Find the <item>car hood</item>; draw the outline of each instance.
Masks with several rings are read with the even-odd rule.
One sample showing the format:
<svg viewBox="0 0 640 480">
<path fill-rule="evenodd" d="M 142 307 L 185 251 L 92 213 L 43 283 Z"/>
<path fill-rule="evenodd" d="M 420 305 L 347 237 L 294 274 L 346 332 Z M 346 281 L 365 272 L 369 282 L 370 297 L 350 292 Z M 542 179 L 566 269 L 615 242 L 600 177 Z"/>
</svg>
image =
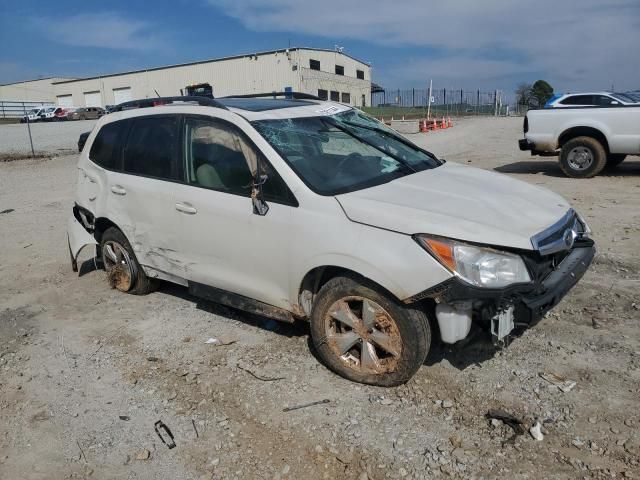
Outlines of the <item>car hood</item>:
<svg viewBox="0 0 640 480">
<path fill-rule="evenodd" d="M 491 245 L 525 249 L 533 249 L 531 237 L 558 221 L 571 207 L 562 197 L 548 190 L 496 173 L 448 162 L 439 167 L 412 174 L 379 186 L 336 196 L 349 220 L 406 234 L 424 233 Z"/>
</svg>

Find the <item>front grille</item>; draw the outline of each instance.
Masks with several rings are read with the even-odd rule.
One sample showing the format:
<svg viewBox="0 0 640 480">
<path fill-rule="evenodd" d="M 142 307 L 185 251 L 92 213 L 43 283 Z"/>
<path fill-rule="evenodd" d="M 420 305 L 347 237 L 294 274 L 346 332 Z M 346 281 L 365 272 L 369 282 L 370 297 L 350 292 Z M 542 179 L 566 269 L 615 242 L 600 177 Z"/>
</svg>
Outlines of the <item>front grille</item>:
<svg viewBox="0 0 640 480">
<path fill-rule="evenodd" d="M 560 220 L 550 227 L 535 235 L 530 239 L 535 250 L 539 251 L 541 255 L 545 256 L 559 252 L 570 250 L 575 240 L 581 237 L 584 232 L 584 228 L 574 210 L 570 209 Z"/>
</svg>

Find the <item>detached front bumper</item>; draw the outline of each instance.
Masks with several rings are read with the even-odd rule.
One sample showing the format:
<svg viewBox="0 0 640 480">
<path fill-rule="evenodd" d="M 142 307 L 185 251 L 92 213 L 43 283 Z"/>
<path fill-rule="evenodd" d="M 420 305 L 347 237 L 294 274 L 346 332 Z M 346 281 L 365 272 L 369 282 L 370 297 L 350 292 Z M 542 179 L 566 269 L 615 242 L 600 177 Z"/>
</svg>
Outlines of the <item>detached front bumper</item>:
<svg viewBox="0 0 640 480">
<path fill-rule="evenodd" d="M 456 277 L 450 279 L 408 300 L 407 303 L 428 298 L 435 299 L 438 305 L 465 306 L 474 323 L 478 324 L 485 330 L 491 330 L 491 321 L 508 310 L 516 326 L 524 327 L 536 324 L 550 310 L 557 305 L 585 274 L 593 260 L 596 250 L 594 242 L 588 238 L 579 242 L 549 271 L 532 275 L 533 283 L 515 285 L 500 289 L 489 289 L 474 287 Z M 536 266 L 536 260 L 528 259 L 531 270 L 541 272 L 542 259 Z"/>
</svg>

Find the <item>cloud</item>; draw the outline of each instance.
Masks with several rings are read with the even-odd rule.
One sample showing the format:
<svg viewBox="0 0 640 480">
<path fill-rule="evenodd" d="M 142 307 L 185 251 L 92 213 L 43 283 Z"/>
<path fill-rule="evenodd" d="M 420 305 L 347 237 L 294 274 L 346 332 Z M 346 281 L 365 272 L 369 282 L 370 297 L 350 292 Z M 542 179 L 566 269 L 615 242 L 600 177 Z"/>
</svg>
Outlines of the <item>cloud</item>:
<svg viewBox="0 0 640 480">
<path fill-rule="evenodd" d="M 153 25 L 145 21 L 130 19 L 116 13 L 109 12 L 97 13 L 79 14 L 63 18 L 35 18 L 31 21 L 37 29 L 42 32 L 52 41 L 66 45 L 78 47 L 93 47 L 120 50 L 148 51 L 163 49 L 167 44 L 162 36 L 154 32 Z"/>
<path fill-rule="evenodd" d="M 388 47 L 402 48 L 412 59 L 412 64 L 405 65 L 405 73 L 416 72 L 415 60 L 428 76 L 443 75 L 452 79 L 467 79 L 469 84 L 478 76 L 501 74 L 533 81 L 527 75 L 535 72 L 566 88 L 609 88 L 613 82 L 618 89 L 639 88 L 640 3 L 636 0 L 583 0 L 579 2 L 564 0 L 463 0 L 444 2 L 421 0 L 406 0 L 402 2 L 347 0 L 208 0 L 210 4 L 239 21 L 248 29 L 261 32 L 295 32 L 326 38 L 333 42 L 351 39 Z M 418 58 L 410 52 L 426 48 L 438 55 Z"/>
</svg>

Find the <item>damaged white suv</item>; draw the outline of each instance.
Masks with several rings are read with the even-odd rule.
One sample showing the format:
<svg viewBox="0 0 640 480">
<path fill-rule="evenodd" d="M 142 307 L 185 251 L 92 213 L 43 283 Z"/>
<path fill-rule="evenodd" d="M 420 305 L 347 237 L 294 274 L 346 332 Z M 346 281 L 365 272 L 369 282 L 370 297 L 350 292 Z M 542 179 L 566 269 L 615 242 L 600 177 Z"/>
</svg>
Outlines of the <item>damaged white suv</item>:
<svg viewBox="0 0 640 480">
<path fill-rule="evenodd" d="M 143 294 L 151 291 L 159 278 L 185 286 L 193 295 L 287 322 L 306 318 L 319 356 L 330 369 L 353 381 L 386 386 L 403 384 L 424 364 L 434 334 L 449 344 L 465 339 L 473 324 L 501 342 L 537 321 L 579 281 L 593 259 L 595 248 L 584 220 L 561 197 L 544 189 L 490 172 L 442 161 L 355 108 L 289 92 L 285 98 L 241 97 L 217 99 L 178 97 L 128 102 L 98 121 L 80 155 L 76 203 L 68 227 L 69 250 L 75 270 L 80 249 L 94 243 L 113 287 L 124 292 Z"/>
</svg>

